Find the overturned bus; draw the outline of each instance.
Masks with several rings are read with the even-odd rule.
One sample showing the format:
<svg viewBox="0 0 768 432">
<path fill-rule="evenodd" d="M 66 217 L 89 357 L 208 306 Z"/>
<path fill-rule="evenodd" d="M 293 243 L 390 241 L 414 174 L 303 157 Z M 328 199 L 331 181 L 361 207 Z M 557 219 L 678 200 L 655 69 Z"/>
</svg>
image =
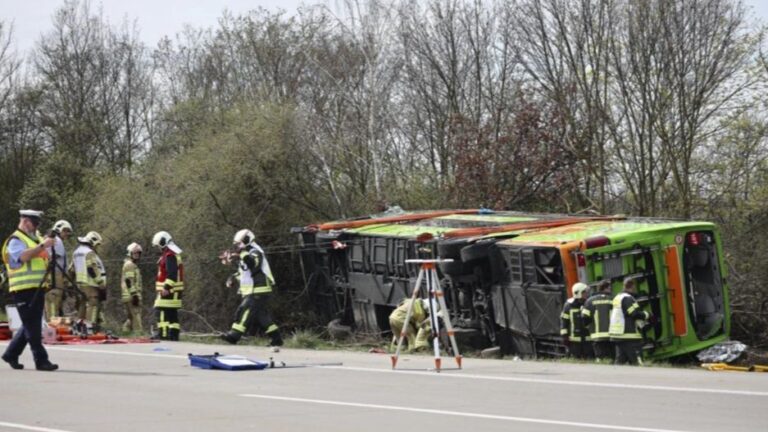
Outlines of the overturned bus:
<svg viewBox="0 0 768 432">
<path fill-rule="evenodd" d="M 718 228 L 712 223 L 612 216 L 591 217 L 478 210 L 448 210 L 410 213 L 320 224 L 297 229 L 301 245 L 304 276 L 318 313 L 329 319 L 337 318 L 363 332 L 380 333 L 389 331 L 387 316 L 413 289 L 419 268 L 404 261 L 413 258 L 449 258 L 454 260 L 439 265 L 441 280 L 458 338 L 477 348 L 500 346 L 502 352 L 528 356 L 561 356 L 565 351 L 559 336 L 559 315 L 574 283 L 580 281 L 594 287 L 601 280 L 610 280 L 615 294 L 627 276 L 637 279 L 639 303 L 659 319 L 644 329 L 646 357 L 661 359 L 692 353 L 729 338 L 730 316 L 727 280 Z"/>
</svg>

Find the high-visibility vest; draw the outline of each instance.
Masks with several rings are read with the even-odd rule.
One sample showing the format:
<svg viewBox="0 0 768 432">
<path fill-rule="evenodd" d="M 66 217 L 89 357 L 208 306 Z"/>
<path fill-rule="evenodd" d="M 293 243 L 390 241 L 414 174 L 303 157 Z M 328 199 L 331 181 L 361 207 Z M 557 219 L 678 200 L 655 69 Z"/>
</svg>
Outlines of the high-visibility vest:
<svg viewBox="0 0 768 432">
<path fill-rule="evenodd" d="M 90 246 L 82 244 L 73 252 L 73 261 L 76 277 L 76 283 L 88 286 L 99 287 L 106 287 L 106 273 L 103 263 L 100 258 Z M 88 268 L 94 264 L 96 276 L 92 277 L 88 272 Z"/>
<path fill-rule="evenodd" d="M 412 314 L 408 322 L 416 328 L 428 324 L 427 319 L 429 317 L 428 313 L 424 308 L 420 299 L 416 299 L 413 303 Z M 406 325 L 405 320 L 408 308 L 412 302 L 412 299 L 408 298 L 403 300 L 395 310 L 389 316 L 390 323 L 394 323 L 400 327 L 405 329 Z"/>
<path fill-rule="evenodd" d="M 613 298 L 609 332 L 611 339 L 618 340 L 634 340 L 642 338 L 636 321 L 648 318 L 648 313 L 640 310 L 640 306 L 631 294 L 623 292 Z"/>
<path fill-rule="evenodd" d="M 239 293 L 243 296 L 254 294 L 264 294 L 272 292 L 272 288 L 273 278 L 268 266 L 264 266 L 265 258 L 261 253 L 254 248 L 240 252 L 240 257 L 238 277 L 239 285 Z M 249 255 L 253 257 L 259 270 L 252 272 L 245 263 L 245 258 Z"/>
<path fill-rule="evenodd" d="M 181 296 L 184 289 L 184 268 L 181 255 L 175 254 L 170 248 L 166 248 L 158 262 L 158 271 L 155 286 L 157 292 L 157 296 L 153 307 L 174 308 L 182 308 L 182 303 Z M 177 264 L 177 280 L 168 278 L 166 262 L 170 256 L 175 256 Z M 171 298 L 162 298 L 161 295 L 166 284 L 170 285 Z"/>
<path fill-rule="evenodd" d="M 23 242 L 27 249 L 35 247 L 41 243 L 36 236 L 31 237 L 22 231 L 17 229 L 4 243 L 2 249 L 2 254 L 5 264 L 8 276 L 9 284 L 9 292 L 15 292 L 28 289 L 39 288 L 47 270 L 48 261 L 45 256 L 36 256 L 16 269 L 11 268 L 8 247 L 11 239 L 15 238 Z"/>
</svg>

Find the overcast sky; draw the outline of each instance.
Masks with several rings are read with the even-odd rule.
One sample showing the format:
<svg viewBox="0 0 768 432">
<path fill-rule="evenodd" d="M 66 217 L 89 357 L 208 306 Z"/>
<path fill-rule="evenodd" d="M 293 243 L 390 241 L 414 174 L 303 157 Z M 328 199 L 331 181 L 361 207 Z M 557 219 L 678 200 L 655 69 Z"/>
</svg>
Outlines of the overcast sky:
<svg viewBox="0 0 768 432">
<path fill-rule="evenodd" d="M 300 5 L 323 3 L 332 7 L 338 4 L 338 0 L 102 0 L 92 0 L 91 6 L 95 11 L 101 4 L 105 17 L 114 25 L 121 23 L 124 17 L 137 22 L 141 37 L 146 44 L 153 48 L 164 35 L 173 35 L 182 30 L 185 23 L 198 27 L 214 27 L 225 8 L 236 14 L 261 6 L 271 11 L 283 10 L 291 14 L 295 12 Z M 14 39 L 19 52 L 23 53 L 32 48 L 42 32 L 50 31 L 52 14 L 59 7 L 64 4 L 64 0 L 0 0 L 0 20 L 14 23 Z M 746 4 L 754 9 L 755 15 L 768 23 L 768 0 L 746 0 Z"/>
<path fill-rule="evenodd" d="M 142 40 L 152 48 L 164 35 L 173 35 L 182 30 L 185 23 L 200 27 L 214 27 L 222 13 L 226 9 L 236 14 L 260 7 L 273 11 L 281 9 L 292 15 L 300 5 L 322 3 L 334 5 L 326 0 L 102 0 L 91 0 L 91 9 L 95 12 L 101 4 L 106 19 L 114 25 L 120 24 L 125 16 L 131 21 L 136 20 Z M 13 22 L 15 43 L 20 53 L 32 48 L 42 33 L 51 30 L 53 12 L 64 4 L 64 0 L 0 0 L 0 21 Z"/>
</svg>

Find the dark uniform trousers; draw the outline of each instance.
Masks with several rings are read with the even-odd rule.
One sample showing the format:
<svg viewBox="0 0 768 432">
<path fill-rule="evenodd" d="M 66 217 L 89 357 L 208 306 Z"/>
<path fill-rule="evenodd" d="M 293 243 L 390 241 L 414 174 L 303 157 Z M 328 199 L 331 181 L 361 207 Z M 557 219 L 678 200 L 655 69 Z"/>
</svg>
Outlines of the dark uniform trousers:
<svg viewBox="0 0 768 432">
<path fill-rule="evenodd" d="M 244 296 L 235 314 L 235 326 L 239 327 L 244 333 L 251 329 L 255 321 L 264 330 L 266 334 L 274 333 L 277 329 L 268 308 L 269 294 L 252 294 Z"/>
<path fill-rule="evenodd" d="M 157 307 L 155 309 L 158 326 L 159 339 L 175 341 L 179 341 L 180 329 L 178 314 L 179 308 Z"/>
<path fill-rule="evenodd" d="M 643 342 L 639 339 L 630 339 L 628 340 L 618 340 L 613 342 L 615 346 L 615 364 L 623 364 L 627 363 L 631 365 L 635 365 L 642 364 L 642 348 Z"/>
<path fill-rule="evenodd" d="M 606 339 L 606 340 L 593 341 L 593 346 L 595 357 L 602 360 L 613 360 L 615 356 L 615 352 L 612 341 Z"/>
<path fill-rule="evenodd" d="M 26 289 L 12 293 L 13 299 L 22 322 L 22 327 L 17 331 L 7 348 L 4 357 L 11 359 L 18 359 L 25 348 L 29 343 L 36 365 L 46 364 L 49 363 L 48 355 L 42 343 L 42 319 L 44 311 L 45 293 L 40 289 Z"/>
</svg>

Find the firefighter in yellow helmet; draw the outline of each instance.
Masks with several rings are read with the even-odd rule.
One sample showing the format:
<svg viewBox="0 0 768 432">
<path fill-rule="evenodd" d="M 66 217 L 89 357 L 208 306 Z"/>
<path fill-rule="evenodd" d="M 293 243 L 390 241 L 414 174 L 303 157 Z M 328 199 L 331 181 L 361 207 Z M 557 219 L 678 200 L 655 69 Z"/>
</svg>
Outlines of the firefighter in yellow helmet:
<svg viewBox="0 0 768 432">
<path fill-rule="evenodd" d="M 408 343 L 408 350 L 412 351 L 425 348 L 429 348 L 429 338 L 431 331 L 429 302 L 425 299 L 415 299 L 405 298 L 389 316 L 389 321 L 393 336 L 391 349 L 392 351 L 405 327 L 406 336 Z M 408 323 L 405 323 L 408 307 L 413 304 L 410 318 Z"/>
<path fill-rule="evenodd" d="M 2 260 L 5 264 L 8 275 L 9 289 L 22 323 L 2 356 L 2 360 L 9 364 L 14 369 L 19 370 L 25 368 L 19 361 L 19 357 L 29 343 L 37 370 L 50 371 L 58 370 L 58 365 L 51 363 L 42 342 L 42 319 L 44 312 L 44 295 L 42 288 L 48 264 L 46 249 L 54 244 L 53 238 L 39 238 L 36 234 L 36 229 L 40 223 L 42 212 L 33 210 L 21 210 L 18 228 L 2 245 Z"/>
<path fill-rule="evenodd" d="M 67 220 L 60 220 L 55 222 L 50 233 L 54 236 L 54 244 L 47 251 L 50 260 L 56 259 L 50 263 L 53 275 L 53 279 L 48 281 L 48 290 L 45 297 L 45 307 L 46 315 L 49 320 L 54 317 L 62 315 L 61 311 L 63 296 L 65 285 L 65 277 L 64 273 L 67 267 L 67 258 L 64 243 L 72 234 L 72 226 Z"/>
<path fill-rule="evenodd" d="M 76 283 L 79 289 L 86 295 L 86 305 L 80 305 L 79 318 L 90 321 L 93 326 L 94 330 L 98 330 L 100 325 L 102 304 L 106 299 L 106 272 L 102 261 L 96 251 L 97 247 L 102 244 L 102 238 L 100 234 L 94 231 L 90 231 L 84 237 L 78 237 L 79 247 L 73 252 L 73 260 L 70 270 L 74 270 Z"/>
<path fill-rule="evenodd" d="M 249 229 L 244 229 L 237 232 L 234 237 L 233 243 L 239 252 L 239 266 L 237 277 L 239 284 L 238 292 L 243 298 L 236 312 L 235 320 L 232 325 L 230 331 L 220 337 L 229 343 L 236 344 L 242 336 L 255 321 L 270 338 L 269 346 L 276 350 L 283 345 L 280 329 L 273 320 L 268 308 L 268 301 L 275 282 L 263 249 L 256 243 L 254 234 Z"/>
<path fill-rule="evenodd" d="M 127 246 L 127 256 L 122 267 L 121 284 L 121 298 L 127 317 L 123 325 L 123 331 L 138 332 L 142 331 L 141 309 L 142 291 L 142 278 L 141 273 L 137 265 L 142 253 L 142 249 L 140 245 L 134 242 Z"/>
</svg>

